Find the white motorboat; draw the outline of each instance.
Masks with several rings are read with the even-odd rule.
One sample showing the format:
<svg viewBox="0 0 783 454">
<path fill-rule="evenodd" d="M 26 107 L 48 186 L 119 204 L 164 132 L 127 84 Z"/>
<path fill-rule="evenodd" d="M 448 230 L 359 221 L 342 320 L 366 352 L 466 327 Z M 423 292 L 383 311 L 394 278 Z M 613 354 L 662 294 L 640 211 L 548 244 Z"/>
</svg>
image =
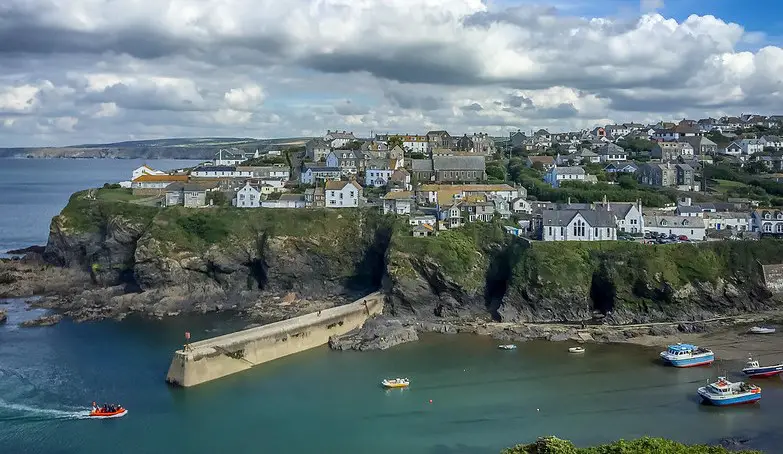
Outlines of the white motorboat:
<svg viewBox="0 0 783 454">
<path fill-rule="evenodd" d="M 585 351 L 586 350 L 582 347 L 572 347 L 568 349 L 569 353 L 584 353 Z"/>
<path fill-rule="evenodd" d="M 407 378 L 396 378 L 394 379 L 385 379 L 382 381 L 382 385 L 387 388 L 406 388 L 411 384 Z"/>
<path fill-rule="evenodd" d="M 503 345 L 499 345 L 498 347 L 499 349 L 508 350 L 513 350 L 517 348 L 516 345 L 512 344 L 505 344 Z"/>
<path fill-rule="evenodd" d="M 754 326 L 749 331 L 749 333 L 756 334 L 772 334 L 776 332 L 776 328 L 770 328 Z"/>
</svg>

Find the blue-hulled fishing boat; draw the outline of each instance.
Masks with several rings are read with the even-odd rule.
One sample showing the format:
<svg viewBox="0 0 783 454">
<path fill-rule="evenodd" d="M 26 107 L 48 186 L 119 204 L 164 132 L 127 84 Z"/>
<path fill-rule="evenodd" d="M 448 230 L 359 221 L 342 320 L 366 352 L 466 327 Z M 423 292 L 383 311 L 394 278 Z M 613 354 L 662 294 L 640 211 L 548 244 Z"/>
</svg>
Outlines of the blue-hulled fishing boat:
<svg viewBox="0 0 783 454">
<path fill-rule="evenodd" d="M 708 349 L 689 344 L 678 343 L 678 344 L 668 346 L 667 350 L 660 353 L 661 358 L 667 363 L 677 367 L 690 367 L 708 365 L 714 362 L 715 357 L 712 351 Z"/>
<path fill-rule="evenodd" d="M 761 398 L 761 388 L 757 386 L 747 384 L 743 382 L 730 382 L 724 377 L 719 377 L 717 382 L 712 383 L 706 386 L 698 388 L 698 393 L 702 398 L 704 402 L 718 406 L 724 406 L 758 402 Z"/>
<path fill-rule="evenodd" d="M 780 364 L 768 366 L 760 366 L 759 362 L 748 357 L 748 361 L 742 371 L 746 376 L 757 378 L 762 378 L 771 377 L 783 373 L 783 364 Z"/>
</svg>

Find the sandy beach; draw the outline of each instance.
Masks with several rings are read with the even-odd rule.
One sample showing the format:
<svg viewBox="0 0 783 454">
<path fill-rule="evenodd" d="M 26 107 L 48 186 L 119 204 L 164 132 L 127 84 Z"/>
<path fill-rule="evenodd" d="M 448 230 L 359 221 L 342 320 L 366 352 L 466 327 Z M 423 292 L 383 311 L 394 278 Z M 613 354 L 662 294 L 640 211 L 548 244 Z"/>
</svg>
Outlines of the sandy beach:
<svg viewBox="0 0 783 454">
<path fill-rule="evenodd" d="M 718 329 L 707 333 L 679 333 L 675 335 L 655 336 L 645 335 L 628 339 L 628 343 L 664 348 L 668 345 L 680 342 L 694 344 L 712 349 L 716 356 L 717 360 L 736 361 L 746 361 L 749 355 L 765 364 L 783 362 L 783 333 L 780 326 L 773 324 L 763 325 L 765 326 L 777 328 L 777 333 L 762 335 L 748 333 L 748 327 L 742 327 L 736 326 Z"/>
</svg>

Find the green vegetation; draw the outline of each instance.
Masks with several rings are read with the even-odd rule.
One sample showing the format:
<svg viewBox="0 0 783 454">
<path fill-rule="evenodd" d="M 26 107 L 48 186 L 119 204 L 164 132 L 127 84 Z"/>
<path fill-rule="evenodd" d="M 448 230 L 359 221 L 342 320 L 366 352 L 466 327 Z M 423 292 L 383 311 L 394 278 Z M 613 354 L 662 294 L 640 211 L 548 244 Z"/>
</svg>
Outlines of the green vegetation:
<svg viewBox="0 0 783 454">
<path fill-rule="evenodd" d="M 441 232 L 438 236 L 425 238 L 412 237 L 407 229 L 398 231 L 393 239 L 391 248 L 395 252 L 417 257 L 426 257 L 436 262 L 442 272 L 456 282 L 460 283 L 466 290 L 475 290 L 481 288 L 484 284 L 486 271 L 489 264 L 489 248 L 506 242 L 512 239 L 504 232 L 502 223 L 498 222 L 490 223 L 470 223 L 460 228 Z M 406 272 L 411 270 L 401 270 Z"/>
<path fill-rule="evenodd" d="M 73 194 L 57 219 L 63 228 L 78 232 L 97 232 L 113 217 L 121 217 L 133 224 L 144 225 L 149 224 L 160 209 L 156 207 L 137 203 L 132 203 L 145 199 L 133 195 L 130 189 L 101 189 L 82 191 Z"/>
<path fill-rule="evenodd" d="M 504 450 L 501 454 L 730 454 L 728 450 L 719 446 L 695 445 L 687 445 L 664 439 L 646 437 L 631 441 L 621 440 L 608 444 L 585 448 L 577 448 L 571 442 L 553 437 L 545 437 L 532 444 L 520 445 Z M 731 451 L 738 454 L 761 454 L 757 451 Z"/>
<path fill-rule="evenodd" d="M 715 283 L 722 279 L 732 278 L 747 283 L 761 282 L 761 264 L 778 263 L 783 255 L 783 242 L 775 239 L 750 242 L 722 241 L 699 244 L 653 245 L 630 242 L 536 242 L 519 257 L 513 269 L 512 285 L 521 291 L 534 287 L 543 296 L 555 296 L 564 292 L 585 292 L 589 290 L 594 273 L 605 270 L 615 285 L 618 300 L 630 302 L 643 302 L 647 300 L 658 299 L 660 295 L 650 294 L 646 288 L 660 288 L 664 282 L 676 289 L 693 282 Z"/>
<path fill-rule="evenodd" d="M 705 173 L 710 179 L 708 186 L 712 190 L 731 197 L 748 197 L 760 200 L 765 205 L 783 205 L 783 185 L 771 179 L 765 178 L 761 175 L 757 175 L 748 173 L 725 164 L 705 165 Z"/>
<path fill-rule="evenodd" d="M 657 188 L 647 188 L 639 186 L 633 181 L 629 181 L 628 177 L 617 177 L 621 184 L 615 185 L 600 182 L 596 184 L 573 182 L 565 182 L 561 188 L 553 188 L 543 181 L 543 173 L 535 169 L 527 168 L 519 158 L 512 158 L 509 165 L 509 176 L 511 180 L 524 186 L 528 191 L 529 196 L 536 199 L 557 202 L 565 202 L 569 199 L 573 202 L 589 203 L 602 200 L 605 195 L 610 202 L 624 202 L 641 200 L 643 205 L 649 207 L 661 207 L 668 203 L 676 202 L 677 197 L 676 191 Z"/>
</svg>

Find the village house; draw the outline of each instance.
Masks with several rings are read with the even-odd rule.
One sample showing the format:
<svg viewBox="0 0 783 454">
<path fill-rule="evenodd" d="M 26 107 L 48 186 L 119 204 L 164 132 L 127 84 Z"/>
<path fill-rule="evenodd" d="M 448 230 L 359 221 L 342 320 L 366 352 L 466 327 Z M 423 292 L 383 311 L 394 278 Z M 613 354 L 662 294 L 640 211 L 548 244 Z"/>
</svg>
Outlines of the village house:
<svg viewBox="0 0 783 454">
<path fill-rule="evenodd" d="M 207 206 L 207 192 L 217 189 L 217 184 L 202 184 L 181 182 L 171 184 L 166 187 L 164 203 L 166 207 L 181 205 L 180 206 L 195 208 Z"/>
<path fill-rule="evenodd" d="M 407 215 L 414 211 L 415 207 L 414 194 L 410 191 L 396 191 L 394 192 L 389 192 L 384 196 L 382 208 L 383 214 L 388 214 Z"/>
<path fill-rule="evenodd" d="M 410 173 L 403 168 L 399 168 L 393 172 L 389 178 L 388 187 L 391 190 L 412 190 L 411 178 Z"/>
<path fill-rule="evenodd" d="M 344 131 L 340 132 L 335 130 L 336 131 L 331 131 L 327 130 L 327 134 L 324 136 L 323 140 L 333 149 L 338 149 L 343 147 L 349 143 L 354 141 L 357 139 L 352 132 L 348 132 Z"/>
<path fill-rule="evenodd" d="M 706 235 L 705 224 L 702 218 L 697 217 L 677 216 L 651 215 L 644 217 L 645 232 L 669 235 L 685 236 L 690 240 L 695 240 L 699 241 L 704 240 Z"/>
<path fill-rule="evenodd" d="M 553 142 L 552 140 L 552 136 L 546 129 L 541 129 L 534 133 L 533 138 L 534 144 L 541 147 L 546 148 L 552 147 Z"/>
<path fill-rule="evenodd" d="M 365 167 L 366 161 L 362 152 L 357 150 L 334 150 L 327 155 L 325 163 L 327 167 L 340 167 L 342 174 L 346 176 L 355 175 L 359 172 L 363 172 Z"/>
<path fill-rule="evenodd" d="M 745 232 L 751 230 L 751 215 L 746 212 L 704 212 L 702 216 L 704 220 L 706 229 L 709 231 L 716 231 L 729 230 L 733 232 Z"/>
<path fill-rule="evenodd" d="M 433 215 L 419 214 L 414 215 L 410 215 L 408 220 L 409 225 L 414 226 L 426 224 L 433 226 L 437 225 L 436 224 L 436 217 Z"/>
<path fill-rule="evenodd" d="M 300 182 L 303 184 L 313 184 L 318 181 L 339 180 L 341 176 L 341 169 L 338 167 L 315 167 L 305 166 L 300 175 Z"/>
<path fill-rule="evenodd" d="M 758 233 L 763 236 L 783 236 L 783 210 L 772 208 L 762 208 L 753 210 L 752 214 L 752 221 L 751 225 L 753 231 Z"/>
<path fill-rule="evenodd" d="M 394 172 L 394 169 L 392 168 L 388 159 L 371 159 L 366 163 L 365 178 L 365 187 L 383 187 L 387 185 L 391 176 Z"/>
<path fill-rule="evenodd" d="M 767 135 L 760 138 L 761 142 L 764 148 L 772 148 L 778 151 L 783 149 L 783 139 L 777 136 Z"/>
<path fill-rule="evenodd" d="M 463 182 L 482 181 L 486 180 L 485 161 L 485 156 L 444 156 L 440 157 L 433 157 L 429 159 L 414 159 L 411 166 L 413 178 L 420 182 Z"/>
<path fill-rule="evenodd" d="M 304 194 L 281 194 L 278 199 L 269 199 L 261 201 L 261 208 L 290 209 L 306 208 L 305 198 Z"/>
<path fill-rule="evenodd" d="M 526 136 L 521 130 L 518 130 L 509 134 L 509 143 L 512 148 L 521 148 L 526 144 L 528 140 Z"/>
<path fill-rule="evenodd" d="M 173 183 L 187 183 L 190 178 L 186 175 L 171 175 L 165 174 L 163 175 L 142 175 L 136 178 L 131 181 L 131 186 L 134 195 L 152 195 L 158 193 L 164 189 L 169 185 Z"/>
<path fill-rule="evenodd" d="M 213 160 L 214 166 L 235 166 L 249 159 L 256 158 L 259 156 L 257 149 L 254 153 L 244 151 L 236 148 L 230 149 L 220 149 L 215 155 Z"/>
<path fill-rule="evenodd" d="M 447 131 L 443 130 L 437 131 L 429 131 L 426 135 L 428 143 L 427 149 L 430 151 L 434 149 L 443 148 L 450 149 L 454 147 L 453 139 L 452 138 Z"/>
<path fill-rule="evenodd" d="M 232 202 L 232 205 L 239 208 L 260 208 L 262 199 L 262 190 L 260 186 L 250 184 L 246 182 L 245 186 L 238 190 Z"/>
<path fill-rule="evenodd" d="M 606 210 L 544 210 L 542 214 L 540 233 L 541 240 L 546 241 L 605 241 L 617 239 L 617 228 L 613 214 Z"/>
<path fill-rule="evenodd" d="M 716 154 L 718 149 L 717 144 L 708 138 L 701 136 L 695 137 L 687 137 L 683 140 L 690 144 L 693 149 L 694 155 L 705 156 L 712 156 Z"/>
<path fill-rule="evenodd" d="M 680 135 L 672 129 L 656 129 L 652 135 L 652 140 L 657 141 L 676 141 L 680 139 Z"/>
<path fill-rule="evenodd" d="M 607 125 L 604 129 L 606 134 L 616 139 L 624 136 L 632 132 L 628 126 L 623 124 L 624 125 Z"/>
<path fill-rule="evenodd" d="M 305 208 L 320 208 L 325 207 L 325 193 L 323 187 L 316 187 L 314 188 L 309 188 L 305 190 Z"/>
<path fill-rule="evenodd" d="M 433 205 L 449 205 L 455 202 L 463 200 L 471 196 L 479 196 L 488 195 L 494 197 L 499 197 L 509 202 L 517 198 L 526 198 L 527 194 L 527 190 L 523 187 L 513 187 L 507 184 L 465 185 L 437 185 L 425 184 L 417 187 L 416 195 L 419 203 Z"/>
<path fill-rule="evenodd" d="M 610 162 L 618 162 L 627 160 L 627 152 L 621 147 L 613 143 L 602 144 L 598 149 L 599 161 L 603 163 Z"/>
<path fill-rule="evenodd" d="M 496 152 L 496 148 L 494 139 L 486 133 L 474 133 L 472 137 L 473 147 L 473 152 L 485 155 L 491 155 Z"/>
<path fill-rule="evenodd" d="M 267 180 L 288 181 L 290 178 L 290 171 L 288 166 L 280 164 L 281 165 L 265 166 L 237 166 L 236 171 L 244 175 L 247 174 L 251 178 L 262 180 Z"/>
<path fill-rule="evenodd" d="M 723 153 L 732 156 L 736 156 L 743 160 L 747 159 L 747 157 L 757 153 L 763 152 L 764 146 L 764 142 L 760 139 L 740 139 L 742 140 L 731 142 L 723 151 Z"/>
<path fill-rule="evenodd" d="M 427 237 L 437 235 L 438 231 L 437 233 L 432 225 L 426 224 L 420 224 L 422 225 L 417 225 L 412 228 L 412 235 L 415 237 Z"/>
<path fill-rule="evenodd" d="M 152 168 L 145 164 L 133 170 L 131 180 L 134 180 L 143 175 L 166 175 L 166 172 L 160 171 Z"/>
<path fill-rule="evenodd" d="M 531 214 L 533 210 L 530 202 L 523 197 L 518 197 L 513 199 L 509 203 L 509 209 L 512 213 L 519 214 Z"/>
<path fill-rule="evenodd" d="M 584 169 L 578 166 L 562 167 L 553 166 L 544 176 L 544 181 L 549 184 L 554 188 L 559 188 L 562 181 L 586 181 L 586 173 Z"/>
<path fill-rule="evenodd" d="M 319 161 L 324 160 L 331 150 L 329 144 L 324 139 L 316 138 L 309 141 L 305 143 L 305 158 L 310 161 L 318 162 Z"/>
<path fill-rule="evenodd" d="M 636 203 L 620 202 L 608 202 L 605 196 L 603 202 L 595 205 L 595 210 L 605 210 L 609 212 L 613 215 L 617 229 L 621 232 L 625 232 L 633 234 L 643 234 L 645 226 L 641 201 L 638 199 Z"/>
<path fill-rule="evenodd" d="M 698 186 L 695 183 L 695 177 L 693 168 L 689 165 L 685 164 L 674 164 L 670 163 L 646 163 L 641 165 L 637 173 L 639 183 L 645 185 L 661 187 L 677 187 L 683 190 L 698 190 Z"/>
<path fill-rule="evenodd" d="M 531 168 L 536 167 L 536 163 L 540 163 L 540 164 L 545 172 L 550 169 L 556 165 L 555 160 L 552 156 L 528 156 L 526 160 L 526 167 Z"/>
<path fill-rule="evenodd" d="M 428 137 L 425 135 L 403 135 L 402 138 L 403 148 L 411 153 L 417 153 L 426 154 L 428 150 Z"/>
<path fill-rule="evenodd" d="M 650 156 L 654 159 L 660 160 L 664 162 L 676 161 L 680 158 L 687 160 L 693 159 L 694 155 L 694 151 L 693 147 L 690 143 L 683 141 L 670 141 L 668 142 L 660 142 L 656 143 L 651 152 Z"/>
<path fill-rule="evenodd" d="M 252 172 L 246 168 L 244 170 L 240 170 L 235 166 L 211 165 L 213 166 L 200 166 L 193 169 L 191 173 L 191 177 L 196 178 L 248 178 L 252 177 Z"/>
<path fill-rule="evenodd" d="M 325 187 L 325 199 L 327 208 L 339 208 L 358 207 L 362 189 L 360 185 L 354 181 L 327 181 Z"/>
<path fill-rule="evenodd" d="M 625 162 L 617 162 L 609 163 L 604 169 L 605 172 L 612 173 L 625 173 L 632 174 L 638 171 L 638 165 L 630 161 Z"/>
</svg>

